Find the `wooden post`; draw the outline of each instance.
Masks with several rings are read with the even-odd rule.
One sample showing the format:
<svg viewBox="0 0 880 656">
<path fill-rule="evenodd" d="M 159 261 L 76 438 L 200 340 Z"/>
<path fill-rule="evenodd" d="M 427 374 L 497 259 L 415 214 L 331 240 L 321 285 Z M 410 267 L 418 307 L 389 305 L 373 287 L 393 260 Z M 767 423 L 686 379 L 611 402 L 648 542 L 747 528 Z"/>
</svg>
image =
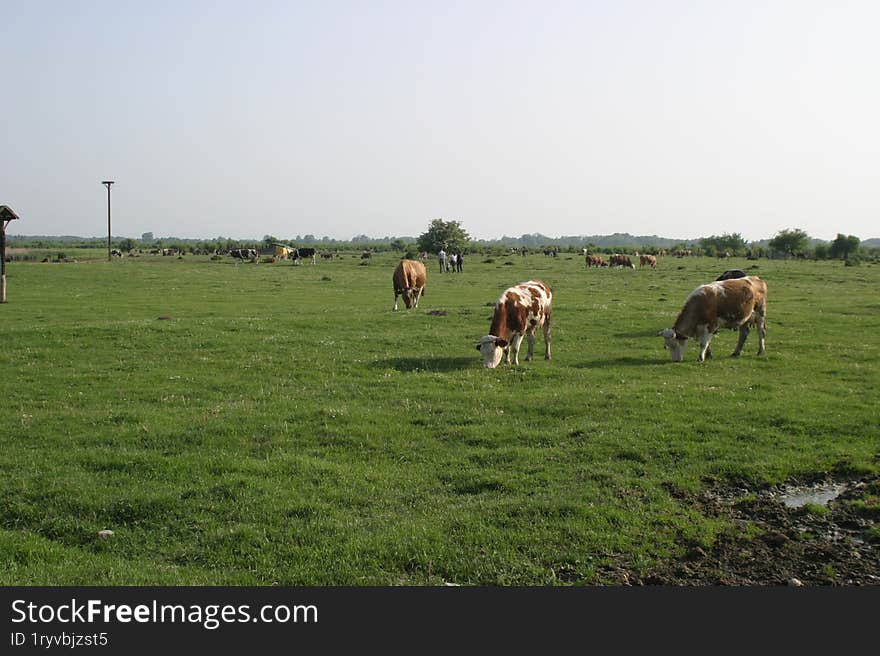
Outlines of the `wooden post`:
<svg viewBox="0 0 880 656">
<path fill-rule="evenodd" d="M 6 303 L 7 299 L 6 292 L 6 229 L 10 221 L 19 218 L 17 214 L 12 209 L 6 205 L 0 205 L 0 303 Z"/>
<path fill-rule="evenodd" d="M 0 220 L 0 303 L 7 303 L 6 286 L 6 226 L 8 225 L 8 221 L 4 220 Z"/>
</svg>

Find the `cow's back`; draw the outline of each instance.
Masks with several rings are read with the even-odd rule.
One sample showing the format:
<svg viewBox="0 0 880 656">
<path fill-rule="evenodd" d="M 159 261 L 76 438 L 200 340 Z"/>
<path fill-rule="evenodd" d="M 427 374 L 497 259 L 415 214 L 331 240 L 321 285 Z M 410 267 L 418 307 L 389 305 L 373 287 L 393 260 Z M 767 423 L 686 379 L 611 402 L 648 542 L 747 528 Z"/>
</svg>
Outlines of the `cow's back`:
<svg viewBox="0 0 880 656">
<path fill-rule="evenodd" d="M 552 290 L 547 284 L 539 280 L 530 280 L 511 287 L 504 291 L 498 301 L 489 334 L 515 334 L 522 333 L 531 325 L 542 326 L 549 317 L 552 311 Z M 504 323 L 504 329 L 500 328 Z"/>
<path fill-rule="evenodd" d="M 767 286 L 765 281 L 755 275 L 742 278 L 735 278 L 714 282 L 700 286 L 690 295 L 682 314 L 690 314 L 689 325 L 707 324 L 711 326 L 737 327 L 750 320 L 756 311 L 763 315 L 766 306 Z"/>
<path fill-rule="evenodd" d="M 403 290 L 409 288 L 423 288 L 426 283 L 426 269 L 422 262 L 411 260 L 401 260 L 398 264 L 393 274 L 393 281 L 395 290 Z"/>
</svg>

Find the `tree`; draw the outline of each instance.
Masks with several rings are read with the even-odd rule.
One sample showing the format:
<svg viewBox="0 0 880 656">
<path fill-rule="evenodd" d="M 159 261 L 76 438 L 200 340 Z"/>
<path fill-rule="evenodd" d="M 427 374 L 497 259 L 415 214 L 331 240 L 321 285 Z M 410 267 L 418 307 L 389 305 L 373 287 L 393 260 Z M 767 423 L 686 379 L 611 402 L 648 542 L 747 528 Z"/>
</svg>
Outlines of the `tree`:
<svg viewBox="0 0 880 656">
<path fill-rule="evenodd" d="M 860 239 L 854 235 L 845 236 L 839 232 L 837 236 L 830 246 L 829 253 L 832 258 L 836 258 L 849 259 L 849 256 L 857 253 L 860 245 Z"/>
<path fill-rule="evenodd" d="M 141 240 L 143 242 L 152 242 L 154 238 L 154 236 L 152 232 L 144 232 L 146 233 L 142 233 Z"/>
<path fill-rule="evenodd" d="M 118 244 L 120 250 L 123 251 L 128 252 L 132 250 L 137 246 L 134 240 L 130 238 L 123 238 Z"/>
<path fill-rule="evenodd" d="M 700 243 L 706 254 L 711 255 L 715 253 L 728 251 L 732 254 L 740 254 L 745 251 L 747 245 L 742 236 L 738 233 L 731 234 L 725 233 L 720 236 L 712 236 L 700 239 Z"/>
<path fill-rule="evenodd" d="M 807 233 L 800 229 L 786 230 L 779 231 L 769 242 L 768 245 L 773 252 L 791 254 L 803 252 L 807 249 L 809 241 L 809 237 Z"/>
<path fill-rule="evenodd" d="M 402 239 L 398 238 L 391 241 L 390 246 L 392 250 L 399 251 L 404 251 L 407 247 L 407 243 Z"/>
<path fill-rule="evenodd" d="M 435 219 L 430 224 L 427 230 L 419 236 L 417 242 L 420 250 L 435 253 L 442 249 L 454 251 L 463 250 L 471 238 L 458 221 L 444 221 L 440 219 Z"/>
</svg>

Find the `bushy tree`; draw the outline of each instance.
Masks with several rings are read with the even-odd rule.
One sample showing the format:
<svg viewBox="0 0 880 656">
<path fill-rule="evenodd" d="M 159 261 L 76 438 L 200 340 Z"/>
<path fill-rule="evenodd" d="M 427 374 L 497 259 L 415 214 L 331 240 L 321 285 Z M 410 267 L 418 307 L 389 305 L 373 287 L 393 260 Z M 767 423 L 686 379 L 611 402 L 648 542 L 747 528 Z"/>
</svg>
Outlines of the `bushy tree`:
<svg viewBox="0 0 880 656">
<path fill-rule="evenodd" d="M 769 242 L 768 244 L 772 252 L 792 254 L 805 251 L 808 247 L 809 237 L 805 231 L 798 229 L 786 230 L 779 231 Z"/>
<path fill-rule="evenodd" d="M 738 233 L 731 234 L 725 233 L 719 236 L 714 235 L 709 237 L 703 238 L 699 241 L 701 246 L 707 254 L 711 255 L 718 252 L 723 252 L 727 251 L 734 255 L 743 253 L 746 249 L 747 245 L 743 237 Z"/>
<path fill-rule="evenodd" d="M 463 229 L 459 221 L 444 221 L 440 219 L 435 219 L 430 224 L 427 230 L 419 236 L 417 242 L 420 250 L 435 253 L 442 249 L 453 251 L 464 250 L 470 238 L 467 232 Z"/>
<path fill-rule="evenodd" d="M 133 239 L 129 238 L 124 238 L 118 242 L 118 246 L 121 251 L 127 252 L 132 250 L 136 247 L 136 243 Z"/>
<path fill-rule="evenodd" d="M 829 253 L 832 258 L 836 258 L 849 259 L 849 256 L 857 253 L 860 245 L 860 239 L 852 235 L 846 236 L 838 232 L 837 236 L 830 246 Z"/>
</svg>

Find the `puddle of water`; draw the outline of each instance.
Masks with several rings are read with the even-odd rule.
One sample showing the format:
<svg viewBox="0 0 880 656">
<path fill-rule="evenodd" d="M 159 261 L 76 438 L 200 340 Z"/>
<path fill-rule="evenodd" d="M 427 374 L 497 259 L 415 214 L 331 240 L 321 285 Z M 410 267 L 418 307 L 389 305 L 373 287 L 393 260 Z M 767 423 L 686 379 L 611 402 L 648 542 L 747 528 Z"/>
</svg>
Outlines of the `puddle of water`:
<svg viewBox="0 0 880 656">
<path fill-rule="evenodd" d="M 790 487 L 783 490 L 779 496 L 780 499 L 786 507 L 793 508 L 799 508 L 809 504 L 819 505 L 824 506 L 837 497 L 844 491 L 845 486 L 838 484 L 826 484 L 806 488 L 800 487 Z"/>
</svg>

